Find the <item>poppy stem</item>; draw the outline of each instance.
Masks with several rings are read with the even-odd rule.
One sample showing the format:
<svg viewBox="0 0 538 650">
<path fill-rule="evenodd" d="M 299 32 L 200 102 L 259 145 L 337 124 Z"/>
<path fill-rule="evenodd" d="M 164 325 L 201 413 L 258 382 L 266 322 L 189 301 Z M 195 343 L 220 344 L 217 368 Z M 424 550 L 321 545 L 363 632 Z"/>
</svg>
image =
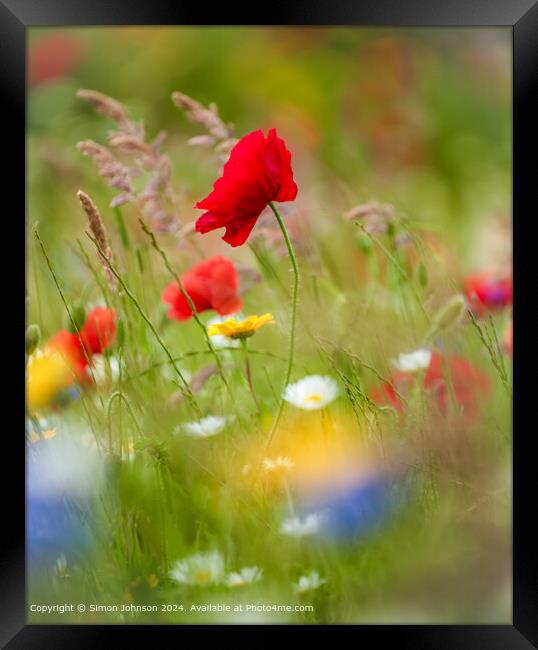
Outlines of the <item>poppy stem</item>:
<svg viewBox="0 0 538 650">
<path fill-rule="evenodd" d="M 273 203 L 269 201 L 269 206 L 273 212 L 282 232 L 287 248 L 293 271 L 293 281 L 292 304 L 289 351 L 287 371 L 284 384 L 284 388 L 288 385 L 291 375 L 293 364 L 295 345 L 295 332 L 297 305 L 297 301 L 299 278 L 299 271 L 296 256 L 286 227 L 278 211 Z M 280 420 L 284 405 L 283 390 L 278 410 L 266 443 L 266 452 L 269 447 Z"/>
</svg>

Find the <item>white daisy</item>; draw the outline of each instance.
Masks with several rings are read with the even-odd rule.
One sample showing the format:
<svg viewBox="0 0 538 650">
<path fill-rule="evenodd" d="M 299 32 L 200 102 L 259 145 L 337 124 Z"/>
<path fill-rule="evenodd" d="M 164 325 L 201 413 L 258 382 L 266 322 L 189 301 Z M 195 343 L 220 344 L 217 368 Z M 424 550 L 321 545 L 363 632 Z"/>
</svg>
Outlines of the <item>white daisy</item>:
<svg viewBox="0 0 538 650">
<path fill-rule="evenodd" d="M 227 336 L 218 334 L 211 337 L 211 342 L 214 348 L 218 349 L 227 348 L 238 348 L 241 344 L 240 339 L 233 339 Z M 244 320 L 244 315 L 235 313 L 237 314 L 224 315 L 222 316 L 217 315 L 208 320 L 207 325 L 219 324 L 228 320 L 234 318 L 239 322 Z"/>
<path fill-rule="evenodd" d="M 288 402 L 299 408 L 307 410 L 317 410 L 323 408 L 333 401 L 338 395 L 339 391 L 337 383 L 329 377 L 317 375 L 310 375 L 294 383 L 287 385 L 283 394 L 283 398 Z"/>
<path fill-rule="evenodd" d="M 230 573 L 226 578 L 226 582 L 227 586 L 232 587 L 244 586 L 245 585 L 260 581 L 262 577 L 262 570 L 255 566 L 253 567 L 246 567 L 237 572 Z"/>
<path fill-rule="evenodd" d="M 177 583 L 196 586 L 208 586 L 220 584 L 224 581 L 225 575 L 224 561 L 221 555 L 216 551 L 211 553 L 193 555 L 177 562 L 169 574 L 171 579 Z"/>
<path fill-rule="evenodd" d="M 263 469 L 267 472 L 272 472 L 283 471 L 288 472 L 292 470 L 294 466 L 294 462 L 288 457 L 279 456 L 279 457 L 273 459 L 271 458 L 264 458 L 262 465 Z"/>
<path fill-rule="evenodd" d="M 187 436 L 199 438 L 205 438 L 213 436 L 219 433 L 223 430 L 227 423 L 234 419 L 230 416 L 228 417 L 220 416 L 208 416 L 198 421 L 189 422 L 178 426 L 174 430 L 174 435 L 182 432 Z"/>
<path fill-rule="evenodd" d="M 321 513 L 314 513 L 307 515 L 304 520 L 296 516 L 284 520 L 281 525 L 280 532 L 287 535 L 295 537 L 302 537 L 316 533 L 320 528 L 323 518 Z"/>
<path fill-rule="evenodd" d="M 298 581 L 294 586 L 296 591 L 299 593 L 303 593 L 315 590 L 327 582 L 325 579 L 321 579 L 317 571 L 313 570 L 306 575 L 300 577 Z"/>
<path fill-rule="evenodd" d="M 428 368 L 430 364 L 432 354 L 430 350 L 421 348 L 413 352 L 409 353 L 401 353 L 397 360 L 393 360 L 392 363 L 398 370 L 405 372 L 415 372 L 419 370 Z"/>
</svg>

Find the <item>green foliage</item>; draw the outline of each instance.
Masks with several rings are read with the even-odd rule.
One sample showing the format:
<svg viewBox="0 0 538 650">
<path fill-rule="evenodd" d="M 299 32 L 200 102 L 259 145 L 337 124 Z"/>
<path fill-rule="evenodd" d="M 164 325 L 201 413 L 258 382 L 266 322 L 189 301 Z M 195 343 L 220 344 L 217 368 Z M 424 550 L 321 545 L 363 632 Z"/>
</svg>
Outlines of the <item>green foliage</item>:
<svg viewBox="0 0 538 650">
<path fill-rule="evenodd" d="M 29 601 L 157 605 L 157 612 L 66 613 L 59 623 L 171 623 L 241 621 L 327 623 L 402 622 L 439 623 L 508 622 L 510 573 L 510 376 L 501 340 L 509 315 L 502 311 L 490 319 L 467 318 L 461 278 L 489 258 L 477 229 L 510 211 L 509 30 L 202 28 L 60 29 L 80 43 L 82 53 L 70 73 L 30 89 L 28 117 L 28 209 L 31 223 L 39 221 L 29 242 L 27 355 L 65 326 L 76 333 L 91 305 L 108 305 L 118 312 L 114 345 L 92 367 L 92 379 L 75 400 L 68 394 L 59 410 L 40 414 L 58 419 L 56 440 L 76 440 L 82 455 L 98 454 L 104 474 L 84 524 L 91 533 L 91 550 L 68 557 L 66 575 L 49 565 L 29 577 Z M 409 500 L 378 534 L 342 541 L 287 537 L 279 528 L 299 502 L 292 482 L 272 482 L 260 467 L 264 458 L 287 454 L 285 442 L 298 429 L 330 436 L 342 421 L 351 438 L 387 470 L 401 462 L 413 486 Z M 214 233 L 202 236 L 182 230 L 200 214 L 191 207 L 209 191 L 223 163 L 212 150 L 186 145 L 189 138 L 204 133 L 169 101 L 176 89 L 207 105 L 215 101 L 225 123 L 234 122 L 237 138 L 255 129 L 275 126 L 290 148 L 299 195 L 281 214 L 296 253 L 300 276 L 296 314 L 290 307 L 294 277 L 291 259 L 276 220 L 269 209 L 243 248 L 231 249 Z M 177 230 L 161 231 L 148 225 L 141 201 L 109 207 L 116 193 L 74 146 L 83 139 L 103 143 L 114 124 L 74 97 L 79 87 L 99 90 L 122 102 L 136 121 L 144 121 L 148 143 L 163 129 L 169 134 L 159 150 L 171 159 L 172 214 Z M 248 348 L 220 348 L 205 333 L 211 312 L 183 322 L 169 320 L 161 291 L 200 260 L 215 254 L 228 256 L 239 268 L 244 315 L 272 313 L 277 323 L 248 338 Z M 463 357 L 486 374 L 491 391 L 479 401 L 477 419 L 467 423 L 453 398 L 457 388 L 447 381 L 447 408 L 443 418 L 417 373 L 411 388 L 392 382 L 397 355 L 422 347 Z M 220 585 L 199 587 L 175 582 L 170 573 L 178 560 L 213 551 L 221 553 L 228 573 L 255 566 L 263 569 L 263 580 L 236 589 Z M 340 396 L 322 411 L 301 411 L 280 399 L 288 373 L 292 383 L 307 375 L 328 375 L 338 383 Z M 191 604 L 311 604 L 313 611 L 239 614 L 237 619 L 191 611 Z M 75 197 L 80 188 L 90 195 L 102 214 L 113 254 L 108 259 L 84 230 L 88 225 Z M 374 201 L 393 205 L 395 218 L 376 228 L 364 218 L 351 222 L 342 217 L 354 206 Z M 186 435 L 184 426 L 209 415 L 230 418 L 221 432 L 205 438 Z M 293 585 L 313 569 L 327 582 L 318 589 L 299 594 Z M 30 45 L 59 30 L 30 29 Z M 290 324 L 296 316 L 296 337 L 290 367 Z M 389 385 L 395 399 L 382 402 L 375 393 Z M 55 623 L 49 615 L 31 614 L 30 623 Z M 36 415 L 30 427 L 44 437 Z M 136 176 L 137 190 L 149 179 Z"/>
</svg>

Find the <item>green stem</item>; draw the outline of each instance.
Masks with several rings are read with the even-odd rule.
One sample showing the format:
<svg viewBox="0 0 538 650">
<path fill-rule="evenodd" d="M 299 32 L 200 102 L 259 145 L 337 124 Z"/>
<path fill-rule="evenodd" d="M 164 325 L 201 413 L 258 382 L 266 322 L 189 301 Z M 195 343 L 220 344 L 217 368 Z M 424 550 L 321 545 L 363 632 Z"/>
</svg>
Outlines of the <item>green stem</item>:
<svg viewBox="0 0 538 650">
<path fill-rule="evenodd" d="M 221 360 L 212 344 L 206 328 L 200 319 L 195 305 L 192 299 L 185 289 L 181 280 L 177 273 L 173 270 L 164 251 L 159 245 L 154 234 L 140 216 L 139 219 L 140 224 L 143 230 L 148 236 L 154 249 L 159 253 L 167 269 L 177 283 L 181 293 L 190 308 L 194 319 L 197 325 L 200 329 L 204 338 L 209 351 L 214 357 L 220 376 L 233 400 L 233 395 L 222 366 Z"/>
<path fill-rule="evenodd" d="M 492 338 L 485 325 L 483 330 L 471 309 L 468 309 L 467 312 L 473 326 L 477 332 L 480 339 L 489 354 L 491 361 L 501 380 L 504 388 L 506 391 L 510 399 L 512 399 L 512 392 L 511 392 L 502 356 L 498 354 L 499 348 L 496 332 L 492 322 L 491 324 L 494 333 L 493 337 L 495 345 L 492 342 Z"/>
<path fill-rule="evenodd" d="M 125 377 L 123 381 L 127 382 L 145 375 L 158 368 L 171 363 L 168 359 L 165 361 L 157 362 L 138 373 Z M 193 351 L 187 352 L 179 356 L 174 357 L 174 362 L 179 362 L 183 360 L 194 356 L 211 354 L 208 350 L 197 350 Z M 253 350 L 249 350 L 249 354 L 266 356 L 281 361 L 285 361 L 287 360 L 269 351 L 257 350 Z M 221 348 L 222 351 L 233 353 L 239 353 L 241 349 L 235 348 Z"/>
<path fill-rule="evenodd" d="M 69 317 L 71 323 L 76 333 L 82 351 L 86 360 L 93 384 L 97 387 L 97 383 L 94 375 L 92 363 L 85 346 L 82 340 L 79 328 L 73 316 L 63 292 L 55 272 L 36 227 L 34 229 L 34 235 L 38 242 L 45 259 L 50 272 L 61 299 Z M 97 392 L 101 405 L 104 407 L 103 399 L 99 391 Z"/>
<path fill-rule="evenodd" d="M 133 410 L 129 401 L 125 395 L 119 391 L 115 391 L 110 397 L 108 401 L 107 408 L 108 440 L 109 438 L 109 452 L 112 453 L 112 421 L 111 408 L 115 399 L 119 400 L 123 400 L 140 435 L 143 436 L 143 432 L 135 416 Z M 121 435 L 120 433 L 119 442 L 119 454 L 121 458 Z"/>
<path fill-rule="evenodd" d="M 297 305 L 297 299 L 299 279 L 299 271 L 297 261 L 294 250 L 285 225 L 279 213 L 274 204 L 270 201 L 269 206 L 273 212 L 282 232 L 287 248 L 293 271 L 293 282 L 292 305 L 289 350 L 287 371 L 283 389 L 278 410 L 266 443 L 266 452 L 269 447 L 279 423 L 285 403 L 283 397 L 284 389 L 288 384 L 291 376 L 295 346 L 295 332 Z"/>
<path fill-rule="evenodd" d="M 202 412 L 192 392 L 188 383 L 176 364 L 169 350 L 151 321 L 140 304 L 136 297 L 127 286 L 120 275 L 103 252 L 98 242 L 88 233 L 86 233 L 95 246 L 100 256 L 118 281 L 125 293 L 136 307 L 140 315 L 152 332 L 161 347 L 167 356 L 175 371 L 182 383 L 180 387 L 181 392 L 187 399 L 193 409 L 199 417 L 202 417 Z"/>
<path fill-rule="evenodd" d="M 295 512 L 293 500 L 290 488 L 288 479 L 286 477 L 284 480 L 284 488 L 288 504 L 288 508 L 289 510 L 290 516 L 294 516 Z"/>
<path fill-rule="evenodd" d="M 122 212 L 119 207 L 115 207 L 114 212 L 121 240 L 123 245 L 126 250 L 130 250 L 130 243 L 128 234 Z"/>
<path fill-rule="evenodd" d="M 401 278 L 407 282 L 416 301 L 427 321 L 429 325 L 431 321 L 429 314 L 425 310 L 423 303 L 406 271 L 390 251 L 385 247 L 381 241 L 367 230 L 364 225 L 358 222 L 355 222 L 358 227 L 362 230 L 365 235 L 379 247 L 401 277 Z"/>
<path fill-rule="evenodd" d="M 326 444 L 330 439 L 331 422 L 329 414 L 327 408 L 322 408 L 320 413 L 321 417 L 321 422 L 324 440 Z"/>
<path fill-rule="evenodd" d="M 254 387 L 249 359 L 247 339 L 241 339 L 241 346 L 243 350 L 244 354 L 245 366 L 245 371 L 247 380 L 251 394 L 257 410 L 258 414 L 261 413 L 260 407 Z"/>
</svg>

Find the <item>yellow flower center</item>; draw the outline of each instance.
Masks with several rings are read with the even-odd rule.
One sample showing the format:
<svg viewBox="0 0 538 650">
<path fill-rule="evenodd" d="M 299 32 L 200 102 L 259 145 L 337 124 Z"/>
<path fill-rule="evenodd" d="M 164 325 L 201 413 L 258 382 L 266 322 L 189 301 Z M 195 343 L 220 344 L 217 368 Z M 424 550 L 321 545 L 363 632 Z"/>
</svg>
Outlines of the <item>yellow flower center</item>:
<svg viewBox="0 0 538 650">
<path fill-rule="evenodd" d="M 210 581 L 211 579 L 211 572 L 209 571 L 200 570 L 195 573 L 195 578 L 198 583 L 200 583 L 204 584 Z"/>
<path fill-rule="evenodd" d="M 308 402 L 320 402 L 322 398 L 321 399 L 321 395 L 317 394 L 313 394 L 309 396 L 308 396 L 305 401 Z"/>
</svg>

